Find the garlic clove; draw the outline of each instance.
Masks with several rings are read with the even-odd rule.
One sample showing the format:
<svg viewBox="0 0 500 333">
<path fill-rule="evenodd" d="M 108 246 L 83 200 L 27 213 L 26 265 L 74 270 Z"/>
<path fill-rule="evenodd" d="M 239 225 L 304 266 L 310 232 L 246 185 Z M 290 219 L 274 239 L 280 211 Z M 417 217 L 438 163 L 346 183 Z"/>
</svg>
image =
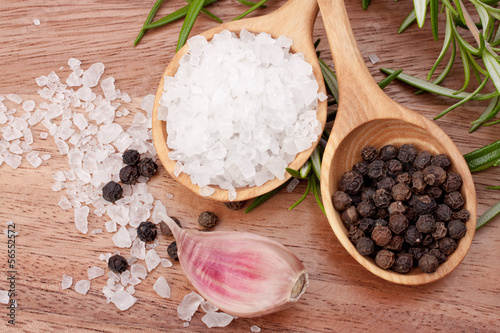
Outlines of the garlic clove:
<svg viewBox="0 0 500 333">
<path fill-rule="evenodd" d="M 250 233 L 226 231 L 216 232 L 203 232 L 180 229 L 169 216 L 162 214 L 160 218 L 168 224 L 177 242 L 179 260 L 186 276 L 202 296 L 212 304 L 225 312 L 238 317 L 256 317 L 282 310 L 296 302 L 303 293 L 308 285 L 308 276 L 302 263 L 292 252 L 279 243 L 268 238 Z"/>
</svg>

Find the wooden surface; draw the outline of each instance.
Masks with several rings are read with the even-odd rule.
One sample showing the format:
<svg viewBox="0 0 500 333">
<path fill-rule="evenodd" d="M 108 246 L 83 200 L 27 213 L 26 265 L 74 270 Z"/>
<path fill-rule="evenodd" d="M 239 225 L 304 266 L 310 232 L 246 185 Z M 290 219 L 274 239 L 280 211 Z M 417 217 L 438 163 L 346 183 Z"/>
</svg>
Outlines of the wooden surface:
<svg viewBox="0 0 500 333">
<path fill-rule="evenodd" d="M 204 210 L 212 210 L 220 216 L 219 230 L 244 230 L 271 237 L 287 246 L 303 261 L 311 280 L 308 290 L 294 307 L 279 313 L 260 318 L 236 320 L 219 332 L 249 332 L 252 325 L 258 325 L 265 332 L 425 331 L 496 332 L 500 331 L 500 230 L 498 217 L 477 232 L 468 255 L 459 267 L 444 279 L 418 287 L 400 286 L 378 278 L 357 263 L 340 244 L 311 196 L 291 212 L 286 210 L 306 190 L 303 183 L 291 193 L 284 191 L 250 214 L 227 210 L 223 204 L 198 197 L 176 183 L 162 167 L 158 174 L 148 183 L 154 197 L 163 201 L 170 215 L 176 216 L 188 227 L 195 228 L 197 215 Z M 15 329 L 8 324 L 7 308 L 0 306 L 0 331 L 50 332 L 55 331 L 93 331 L 97 332 L 164 331 L 208 332 L 198 312 L 186 329 L 176 315 L 176 306 L 192 288 L 183 275 L 178 263 L 168 269 L 158 268 L 136 287 L 137 302 L 129 311 L 121 312 L 112 304 L 107 304 L 101 290 L 107 280 L 103 277 L 93 280 L 89 293 L 85 297 L 72 290 L 61 290 L 62 273 L 72 275 L 75 281 L 85 278 L 87 269 L 95 265 L 105 268 L 98 254 L 116 251 L 109 233 L 83 235 L 74 228 L 72 211 L 63 211 L 57 204 L 61 193 L 50 190 L 54 171 L 68 169 L 67 158 L 59 155 L 51 137 L 45 141 L 37 139 L 33 145 L 35 149 L 52 154 L 52 158 L 35 169 L 24 160 L 20 168 L 15 170 L 4 164 L 0 168 L 0 227 L 12 219 L 18 232 L 16 257 L 17 271 L 16 288 L 18 304 Z M 98 1 L 78 2 L 63 0 L 0 1 L 0 94 L 17 93 L 27 96 L 36 96 L 35 78 L 53 71 L 68 74 L 67 59 L 73 56 L 83 61 L 82 68 L 101 60 L 106 66 L 106 75 L 114 76 L 116 86 L 135 98 L 128 108 L 135 113 L 142 97 L 155 92 L 163 72 L 174 53 L 180 22 L 147 34 L 137 48 L 131 45 L 154 1 Z M 406 72 L 424 78 L 442 45 L 433 41 L 429 26 L 419 29 L 413 27 L 403 34 L 396 34 L 398 26 L 410 10 L 411 2 L 373 1 L 368 11 L 362 11 L 360 1 L 348 1 L 347 8 L 355 34 L 370 71 L 377 81 L 385 77 L 378 71 L 379 67 L 404 68 Z M 467 133 L 469 122 L 477 118 L 486 106 L 476 101 L 450 113 L 436 123 L 454 140 L 463 154 L 499 139 L 499 127 L 484 128 L 472 134 Z M 447 99 L 428 95 L 412 96 L 413 89 L 399 84 L 391 84 L 385 91 L 396 101 L 431 118 L 452 103 Z M 499 191 L 484 190 L 485 185 L 500 185 L 500 171 L 496 169 L 474 175 L 480 214 L 500 199 Z M 235 1 L 225 0 L 210 6 L 226 22 L 247 8 Z M 164 275 L 172 286 L 171 299 L 162 299 L 151 289 L 159 275 Z M 7 241 L 3 238 L 0 249 L 0 289 L 7 290 Z M 318 18 L 313 37 L 321 37 L 322 58 L 331 63 L 322 21 Z M 216 25 L 207 18 L 202 16 L 192 31 L 197 34 Z M 450 87 L 461 87 L 460 65 L 456 66 L 453 77 L 446 81 Z M 167 1 L 159 16 L 185 5 L 182 1 Z M 103 228 L 106 220 L 92 216 L 89 220 L 89 229 Z M 262 14 L 276 9 L 286 1 L 271 0 Z M 162 238 L 158 251 L 163 258 L 170 240 Z M 381 59 L 375 66 L 367 59 L 373 53 Z M 35 138 L 45 129 L 38 124 L 33 130 Z M 40 26 L 33 26 L 33 18 L 40 18 Z M 173 193 L 173 200 L 166 199 L 166 193 Z M 130 124 L 132 117 L 119 120 Z"/>
</svg>

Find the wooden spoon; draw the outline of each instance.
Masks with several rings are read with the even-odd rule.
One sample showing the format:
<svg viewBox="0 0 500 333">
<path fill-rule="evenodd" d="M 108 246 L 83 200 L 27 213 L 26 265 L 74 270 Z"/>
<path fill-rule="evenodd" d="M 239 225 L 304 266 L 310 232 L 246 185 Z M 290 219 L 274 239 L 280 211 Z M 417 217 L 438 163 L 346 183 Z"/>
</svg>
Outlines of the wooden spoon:
<svg viewBox="0 0 500 333">
<path fill-rule="evenodd" d="M 293 40 L 291 51 L 295 53 L 302 52 L 306 61 L 312 65 L 314 74 L 319 85 L 319 92 L 326 93 L 324 83 L 312 39 L 313 26 L 318 12 L 318 5 L 316 0 L 291 0 L 279 9 L 265 16 L 231 22 L 220 25 L 201 34 L 209 40 L 216 34 L 225 29 L 238 34 L 243 28 L 253 33 L 267 32 L 274 38 L 284 35 Z M 154 106 L 152 127 L 154 144 L 161 162 L 172 177 L 198 195 L 200 187 L 192 183 L 190 178 L 185 172 L 175 177 L 174 170 L 176 161 L 171 160 L 168 155 L 169 149 L 166 144 L 167 138 L 166 123 L 157 119 L 159 101 L 162 96 L 165 76 L 174 76 L 178 68 L 180 58 L 189 51 L 187 43 L 172 59 L 161 79 L 156 95 Z M 234 201 L 241 201 L 256 197 L 277 188 L 291 177 L 287 172 L 283 181 L 276 178 L 267 182 L 261 186 L 237 188 L 237 195 Z M 288 167 L 297 170 L 307 161 L 319 141 L 320 135 L 317 140 L 309 149 L 298 154 L 295 159 Z M 215 191 L 209 198 L 221 201 L 229 201 L 228 191 L 212 185 Z M 317 114 L 318 119 L 321 123 L 323 129 L 326 121 L 327 101 L 319 103 Z"/>
<path fill-rule="evenodd" d="M 471 244 L 475 232 L 476 218 L 476 197 L 474 185 L 470 172 L 462 155 L 450 138 L 431 120 L 393 101 L 380 89 L 371 76 L 359 51 L 349 21 L 343 0 L 318 0 L 331 50 L 339 85 L 339 107 L 333 129 L 323 156 L 321 179 L 321 189 L 323 202 L 329 222 L 338 239 L 351 255 L 368 270 L 382 278 L 399 284 L 417 285 L 431 282 L 440 279 L 458 266 L 465 256 Z M 426 274 L 417 269 L 406 275 L 379 268 L 371 258 L 360 255 L 348 237 L 348 231 L 342 223 L 339 212 L 335 210 L 332 204 L 332 195 L 338 190 L 339 180 L 344 172 L 351 170 L 352 166 L 361 159 L 360 154 L 362 148 L 367 145 L 373 145 L 379 148 L 388 144 L 399 146 L 406 143 L 414 144 L 419 151 L 426 150 L 433 154 L 442 153 L 447 155 L 452 163 L 452 170 L 463 177 L 463 185 L 461 191 L 466 203 L 464 208 L 469 210 L 471 217 L 467 224 L 467 234 L 458 243 L 458 247 L 438 269 L 435 273 Z"/>
</svg>

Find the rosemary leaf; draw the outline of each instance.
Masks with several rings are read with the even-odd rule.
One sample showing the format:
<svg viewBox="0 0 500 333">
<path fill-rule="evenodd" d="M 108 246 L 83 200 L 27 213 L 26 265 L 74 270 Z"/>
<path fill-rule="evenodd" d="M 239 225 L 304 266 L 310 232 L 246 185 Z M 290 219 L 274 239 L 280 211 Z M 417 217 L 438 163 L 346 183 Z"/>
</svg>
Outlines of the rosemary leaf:
<svg viewBox="0 0 500 333">
<path fill-rule="evenodd" d="M 493 143 L 473 151 L 463 156 L 471 172 L 481 171 L 489 167 L 494 165 L 500 158 L 500 140 Z"/>
<path fill-rule="evenodd" d="M 153 19 L 159 9 L 165 0 L 157 0 L 146 19 L 145 22 L 138 35 L 134 42 L 134 46 L 136 46 L 141 40 L 144 36 L 147 30 L 143 27 L 145 26 L 152 22 Z"/>
<path fill-rule="evenodd" d="M 433 36 L 436 41 L 438 41 L 439 37 L 438 32 L 438 17 L 439 5 L 438 0 L 430 0 L 430 13 L 432 32 Z"/>
<path fill-rule="evenodd" d="M 482 215 L 477 219 L 476 228 L 476 230 L 480 228 L 495 217 L 497 215 L 500 213 L 500 202 L 498 202 Z"/>
<path fill-rule="evenodd" d="M 300 177 L 303 178 L 307 178 L 311 172 L 312 166 L 312 162 L 311 164 L 309 160 L 304 163 L 305 164 L 301 167 L 300 172 Z"/>
<path fill-rule="evenodd" d="M 444 57 L 451 43 L 454 30 L 453 31 L 453 26 L 450 19 L 449 18 L 451 14 L 447 9 L 446 11 L 447 15 L 447 19 L 445 31 L 445 35 L 443 45 L 441 51 L 432 67 L 427 76 L 427 80 L 430 80 L 431 77 L 434 72 Z"/>
<path fill-rule="evenodd" d="M 470 68 L 469 59 L 466 52 L 464 48 L 459 43 L 459 48 L 461 55 L 463 65 L 464 75 L 464 83 L 463 87 L 455 92 L 454 94 L 458 94 L 462 92 L 466 89 L 469 84 L 470 80 L 470 73 L 471 69 Z"/>
<path fill-rule="evenodd" d="M 483 60 L 486 68 L 498 92 L 499 90 L 500 92 L 500 64 L 499 64 L 497 59 L 488 51 L 487 51 L 483 53 Z"/>
<path fill-rule="evenodd" d="M 495 125 L 500 123 L 500 120 L 495 120 L 497 121 L 488 122 L 490 123 L 485 123 L 484 126 L 490 126 Z"/>
<path fill-rule="evenodd" d="M 246 16 L 254 11 L 260 7 L 268 1 L 269 0 L 261 0 L 246 11 L 239 15 L 231 21 L 235 21 L 240 19 Z"/>
<path fill-rule="evenodd" d="M 176 49 L 176 52 L 180 50 L 180 49 L 186 42 L 194 24 L 200 12 L 204 5 L 204 0 L 193 0 L 189 5 L 186 16 L 184 20 L 183 25 L 180 31 L 179 37 Z"/>
<path fill-rule="evenodd" d="M 496 116 L 500 110 L 500 102 L 499 104 L 500 97 L 496 96 L 498 97 L 493 98 L 489 104 L 488 106 L 480 117 L 471 123 L 472 125 L 470 129 L 469 128 L 469 133 L 473 132 L 474 131 L 482 125 L 482 124 Z"/>
<path fill-rule="evenodd" d="M 388 76 L 378 83 L 378 86 L 382 89 L 383 89 L 395 79 L 397 78 L 399 74 L 403 72 L 403 69 L 401 69 L 394 72 Z"/>
<path fill-rule="evenodd" d="M 311 183 L 312 183 L 309 179 L 307 185 L 306 190 L 300 199 L 293 204 L 288 210 L 292 210 L 293 209 L 306 199 L 307 196 L 311 190 Z"/>
<path fill-rule="evenodd" d="M 423 27 L 426 15 L 428 0 L 413 0 L 415 11 L 415 12 L 417 23 L 420 28 Z"/>
<path fill-rule="evenodd" d="M 320 179 L 321 179 L 321 160 L 320 151 L 319 153 L 320 148 L 321 147 L 317 146 L 316 147 L 312 154 L 310 159 L 312 164 L 312 167 L 317 178 Z"/>
<path fill-rule="evenodd" d="M 363 10 L 366 10 L 370 4 L 370 1 L 372 0 L 362 0 L 362 6 Z"/>
<path fill-rule="evenodd" d="M 147 25 L 146 25 L 142 28 L 148 30 L 150 29 L 159 27 L 168 24 L 177 20 L 185 16 L 186 16 L 189 6 L 190 5 L 187 5 L 172 13 Z M 206 6 L 213 3 L 219 1 L 217 0 L 205 0 L 204 2 L 204 6 Z"/>
<path fill-rule="evenodd" d="M 319 62 L 323 77 L 326 85 L 328 89 L 332 95 L 334 99 L 338 102 L 339 98 L 338 87 L 338 83 L 335 75 L 332 70 L 323 60 L 319 59 Z"/>
<path fill-rule="evenodd" d="M 311 175 L 311 176 L 309 181 L 312 182 L 312 190 L 318 205 L 324 214 L 326 215 L 326 213 L 323 205 L 321 200 L 321 196 L 320 193 L 321 193 L 319 181 L 314 175 Z"/>
<path fill-rule="evenodd" d="M 217 16 L 211 12 L 204 8 L 202 8 L 201 11 L 203 13 L 209 17 L 210 18 L 219 23 L 223 23 L 223 21 Z M 191 4 L 192 0 L 184 0 L 189 4 Z"/>
<path fill-rule="evenodd" d="M 402 23 L 398 30 L 398 33 L 401 33 L 405 31 L 416 19 L 415 9 L 413 9 L 408 15 Z"/>
<path fill-rule="evenodd" d="M 283 188 L 287 186 L 291 179 L 286 182 L 277 188 L 269 192 L 255 198 L 254 200 L 244 212 L 245 213 L 247 213 L 251 211 L 259 206 L 268 200 L 276 194 Z"/>
<path fill-rule="evenodd" d="M 285 168 L 288 173 L 293 177 L 300 179 L 302 179 L 303 178 L 300 173 L 299 171 L 289 168 Z"/>
<path fill-rule="evenodd" d="M 236 0 L 239 2 L 244 5 L 251 6 L 255 5 L 255 3 L 250 1 L 244 0 Z M 265 8 L 268 6 L 264 5 L 261 5 L 260 8 Z"/>
<path fill-rule="evenodd" d="M 485 188 L 488 189 L 500 190 L 500 186 L 490 186 L 488 187 Z"/>
</svg>

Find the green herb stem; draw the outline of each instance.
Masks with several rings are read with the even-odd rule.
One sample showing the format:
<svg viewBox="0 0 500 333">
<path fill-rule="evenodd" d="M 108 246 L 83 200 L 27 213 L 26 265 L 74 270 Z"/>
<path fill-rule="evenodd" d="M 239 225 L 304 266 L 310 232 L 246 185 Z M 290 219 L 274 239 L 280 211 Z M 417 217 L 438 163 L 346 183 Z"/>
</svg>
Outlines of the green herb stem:
<svg viewBox="0 0 500 333">
<path fill-rule="evenodd" d="M 180 49 L 186 42 L 194 24 L 200 12 L 204 5 L 204 0 L 193 0 L 189 5 L 186 16 L 184 20 L 183 25 L 180 32 L 176 49 L 176 52 L 180 50 Z"/>
<path fill-rule="evenodd" d="M 332 95 L 334 99 L 338 102 L 339 98 L 338 88 L 338 84 L 337 79 L 331 68 L 321 59 L 319 59 L 319 62 L 321 70 L 325 83 L 325 84 L 329 91 Z"/>
<path fill-rule="evenodd" d="M 490 186 L 488 187 L 485 188 L 488 189 L 500 190 L 500 186 Z"/>
<path fill-rule="evenodd" d="M 143 29 L 149 30 L 150 29 L 157 28 L 175 21 L 186 16 L 188 9 L 190 5 L 187 5 L 183 7 L 162 18 L 150 23 L 149 24 L 144 26 Z M 206 6 L 215 2 L 220 1 L 218 0 L 205 0 L 204 2 L 204 6 Z"/>
<path fill-rule="evenodd" d="M 254 11 L 260 7 L 268 1 L 269 0 L 261 0 L 246 11 L 239 15 L 231 21 L 235 21 L 240 19 L 246 16 Z"/>
<path fill-rule="evenodd" d="M 280 186 L 275 189 L 256 198 L 254 200 L 244 212 L 245 213 L 247 213 L 253 210 L 264 203 L 276 194 L 283 188 L 287 186 L 291 179 L 286 182 Z"/>
<path fill-rule="evenodd" d="M 464 157 L 468 165 L 471 172 L 481 171 L 492 166 L 500 160 L 500 140 L 491 144 L 476 150 L 464 155 Z"/>
<path fill-rule="evenodd" d="M 244 5 L 250 6 L 254 6 L 255 4 L 255 3 L 250 1 L 244 0 L 236 0 L 239 2 Z M 265 8 L 268 6 L 264 5 L 261 5 L 260 8 Z"/>
<path fill-rule="evenodd" d="M 477 219 L 476 228 L 476 230 L 482 227 L 500 213 L 500 202 L 499 202 L 494 205 L 487 211 Z"/>
<path fill-rule="evenodd" d="M 144 27 L 152 22 L 153 19 L 159 9 L 165 0 L 157 0 L 153 7 L 152 8 L 141 29 L 137 37 L 134 42 L 134 46 L 136 46 L 141 40 L 144 36 L 147 30 Z"/>
</svg>

